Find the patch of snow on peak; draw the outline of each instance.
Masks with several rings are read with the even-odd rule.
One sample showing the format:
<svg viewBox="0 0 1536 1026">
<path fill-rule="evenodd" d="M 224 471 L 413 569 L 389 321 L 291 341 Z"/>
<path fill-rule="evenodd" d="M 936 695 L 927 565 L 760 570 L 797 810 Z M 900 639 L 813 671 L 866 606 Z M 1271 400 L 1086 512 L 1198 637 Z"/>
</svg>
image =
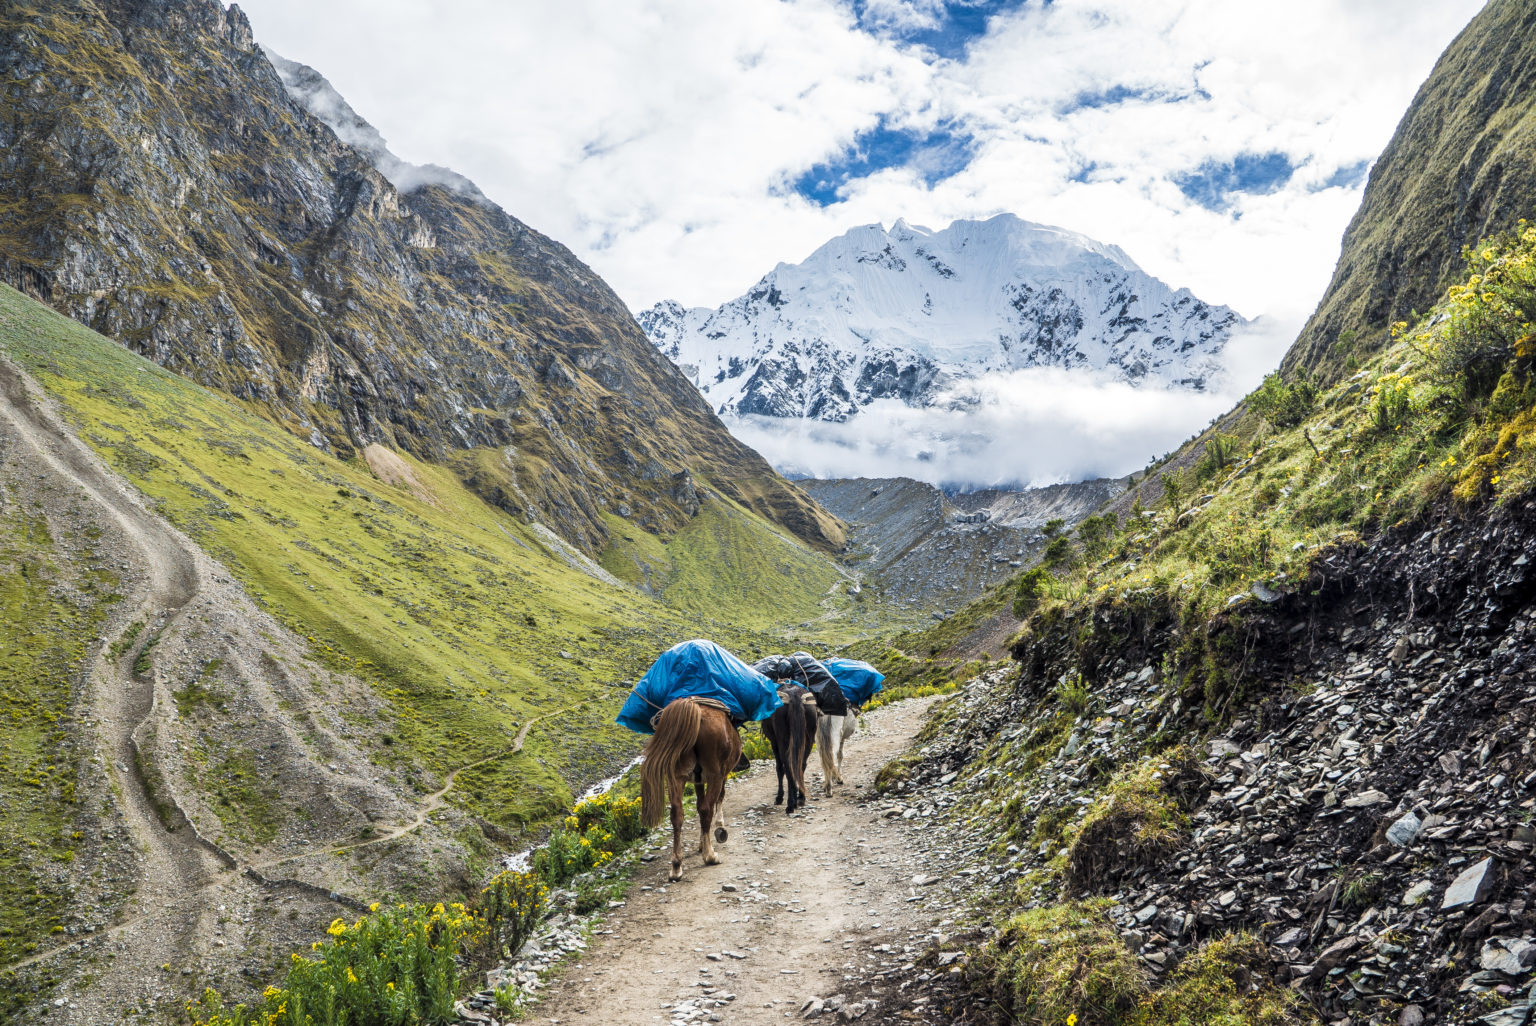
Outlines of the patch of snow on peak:
<svg viewBox="0 0 1536 1026">
<path fill-rule="evenodd" d="M 955 402 L 956 386 L 986 375 L 1043 367 L 1086 370 L 1131 382 L 1204 390 L 1220 372 L 1220 351 L 1243 319 L 1230 309 L 1205 303 L 1185 289 L 1175 290 L 1144 272 L 1123 250 L 1070 231 L 1002 214 L 983 220 L 961 220 L 937 231 L 898 220 L 888 230 L 878 223 L 856 227 L 822 245 L 800 264 L 780 264 L 745 294 L 713 310 L 662 302 L 638 316 L 657 348 L 680 365 L 722 416 L 754 416 L 846 422 L 874 403 L 893 399 L 915 409 Z"/>
</svg>

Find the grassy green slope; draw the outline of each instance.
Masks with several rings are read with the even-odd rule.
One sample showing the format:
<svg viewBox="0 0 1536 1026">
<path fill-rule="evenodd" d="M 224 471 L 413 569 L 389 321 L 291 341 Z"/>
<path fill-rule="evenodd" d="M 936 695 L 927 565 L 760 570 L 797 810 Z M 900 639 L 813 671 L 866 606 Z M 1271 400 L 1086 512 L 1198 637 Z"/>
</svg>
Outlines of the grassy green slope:
<svg viewBox="0 0 1536 1026">
<path fill-rule="evenodd" d="M 1066 564 L 1055 567 L 1040 590 L 1014 609 L 1026 621 L 1014 652 L 1058 629 L 1064 619 L 1151 600 L 1196 623 L 1237 602 L 1251 601 L 1254 587 L 1282 591 L 1305 580 L 1318 554 L 1413 518 L 1438 501 L 1465 507 L 1528 493 L 1536 482 L 1536 228 L 1521 221 L 1514 232 L 1479 245 L 1456 284 L 1415 325 L 1401 329 L 1349 378 L 1319 391 L 1273 380 L 1243 402 L 1244 413 L 1197 437 L 1167 461 L 1150 509 L 1130 506 L 1090 548 L 1076 538 Z M 969 673 L 962 659 L 944 658 L 968 636 L 987 627 L 1016 594 L 1023 574 L 938 625 L 854 646 L 856 654 L 891 666 L 896 684 L 932 684 Z"/>
<path fill-rule="evenodd" d="M 1283 404 L 1256 392 L 1243 436 L 1203 437 L 1204 455 L 1166 487 L 1157 507 L 1122 523 L 1092 558 L 1057 571 L 1038 601 L 1029 629 L 1048 629 L 1055 615 L 1073 608 L 1137 600 L 1150 592 L 1171 598 L 1187 616 L 1205 617 L 1260 588 L 1285 589 L 1303 581 L 1319 552 L 1415 518 L 1437 501 L 1468 508 L 1528 493 L 1536 481 L 1536 229 L 1522 221 L 1515 232 L 1479 245 L 1459 283 L 1416 325 L 1399 332 L 1352 377 L 1316 394 L 1293 387 Z"/>
<path fill-rule="evenodd" d="M 109 560 L 90 537 L 75 539 L 66 552 L 52 535 L 45 518 L 26 509 L 31 497 L 20 494 L 0 472 L 0 965 L 21 956 L 60 925 L 69 905 L 69 868 L 75 857 L 82 817 L 88 815 L 77 797 L 74 684 L 90 638 L 117 596 L 115 575 L 102 568 Z"/>
<path fill-rule="evenodd" d="M 1441 56 L 1373 169 L 1362 202 L 1345 235 L 1339 261 L 1326 294 L 1284 360 L 1286 374 L 1314 373 L 1331 382 L 1354 369 L 1350 364 L 1387 342 L 1389 324 L 1429 308 L 1461 271 L 1461 248 L 1510 225 L 1536 205 L 1536 51 L 1529 44 L 1536 32 L 1536 4 L 1529 0 L 1491 0 Z"/>
<path fill-rule="evenodd" d="M 549 551 L 539 533 L 468 492 L 450 471 L 405 457 L 431 501 L 380 482 L 362 462 L 342 462 L 298 440 L 243 405 L 171 374 L 8 289 L 0 289 L 0 349 L 34 375 L 94 449 L 145 493 L 165 516 L 226 564 L 260 604 L 309 641 L 316 661 L 368 680 L 390 704 L 391 720 L 368 725 L 378 739 L 380 757 L 418 774 L 421 789 L 448 771 L 507 750 L 521 726 L 536 716 L 567 710 L 582 726 L 580 746 L 567 744 L 569 725 L 552 718 L 531 730 L 524 753 L 467 775 L 451 797 L 485 819 L 509 828 L 543 818 L 567 806 L 570 781 L 589 777 L 636 741 L 608 721 L 626 689 L 612 686 L 637 675 L 661 649 L 688 637 L 706 635 L 748 652 L 775 644 L 740 623 L 767 627 L 776 613 L 747 607 L 744 594 L 711 594 L 689 613 L 581 573 Z M 806 555 L 801 569 L 822 563 L 826 560 Z"/>
<path fill-rule="evenodd" d="M 599 562 L 620 579 L 662 598 L 668 605 L 697 614 L 712 615 L 721 610 L 733 610 L 736 619 L 754 629 L 770 631 L 783 625 L 821 621 L 848 608 L 852 604 L 846 593 L 850 577 L 835 564 L 806 548 L 729 499 L 712 492 L 702 498 L 699 512 L 683 529 L 664 541 L 610 514 L 607 518 L 610 541 Z M 824 624 L 811 633 L 825 635 L 829 628 Z"/>
</svg>

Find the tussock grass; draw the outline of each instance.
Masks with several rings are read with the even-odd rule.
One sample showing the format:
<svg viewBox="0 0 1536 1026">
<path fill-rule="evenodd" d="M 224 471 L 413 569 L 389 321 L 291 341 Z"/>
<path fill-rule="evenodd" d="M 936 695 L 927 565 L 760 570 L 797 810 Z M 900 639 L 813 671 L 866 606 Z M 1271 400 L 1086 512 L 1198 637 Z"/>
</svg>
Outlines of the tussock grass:
<svg viewBox="0 0 1536 1026">
<path fill-rule="evenodd" d="M 1160 988 L 1153 989 L 1135 954 L 1125 946 L 1107 915 L 1108 899 L 1052 905 L 1023 912 L 1009 920 L 973 963 L 973 984 L 988 990 L 1002 1005 L 1012 1022 L 1042 1026 L 1069 1023 L 1081 1026 L 1283 1026 L 1316 1022 L 1295 994 L 1275 986 L 1265 946 L 1255 937 L 1241 933 L 1215 938 L 1190 952 Z"/>
</svg>

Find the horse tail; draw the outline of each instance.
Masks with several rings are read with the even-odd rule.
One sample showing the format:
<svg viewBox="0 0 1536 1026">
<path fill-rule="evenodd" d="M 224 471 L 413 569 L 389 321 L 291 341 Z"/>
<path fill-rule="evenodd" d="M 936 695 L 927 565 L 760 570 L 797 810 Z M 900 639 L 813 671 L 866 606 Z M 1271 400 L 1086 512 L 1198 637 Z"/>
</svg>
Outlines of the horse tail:
<svg viewBox="0 0 1536 1026">
<path fill-rule="evenodd" d="M 792 774 L 796 785 L 805 794 L 804 772 L 805 766 L 815 742 L 815 734 L 813 729 L 808 729 L 807 721 L 807 710 L 815 710 L 813 695 L 808 691 L 804 691 L 798 698 L 797 706 L 790 717 L 791 727 Z"/>
<path fill-rule="evenodd" d="M 834 736 L 833 717 L 824 716 L 818 720 L 817 731 L 820 744 L 819 755 L 823 770 L 823 774 L 830 792 L 830 783 L 834 775 L 835 768 L 834 749 Z"/>
<path fill-rule="evenodd" d="M 641 771 L 642 823 L 648 830 L 661 822 L 667 805 L 666 786 L 678 757 L 697 743 L 703 714 L 697 703 L 686 698 L 670 702 L 652 722 L 656 732 L 645 747 Z"/>
</svg>

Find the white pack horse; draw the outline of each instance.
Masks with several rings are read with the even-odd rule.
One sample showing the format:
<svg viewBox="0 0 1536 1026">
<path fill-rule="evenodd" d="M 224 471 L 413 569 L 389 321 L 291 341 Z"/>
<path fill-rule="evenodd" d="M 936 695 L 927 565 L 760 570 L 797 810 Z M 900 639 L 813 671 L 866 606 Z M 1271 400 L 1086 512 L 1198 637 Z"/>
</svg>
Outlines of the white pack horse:
<svg viewBox="0 0 1536 1026">
<path fill-rule="evenodd" d="M 818 749 L 822 766 L 826 795 L 831 797 L 833 784 L 846 784 L 841 772 L 844 742 L 853 735 L 856 729 L 858 712 L 857 708 L 850 706 L 850 712 L 843 716 L 820 715 L 817 726 Z"/>
</svg>

